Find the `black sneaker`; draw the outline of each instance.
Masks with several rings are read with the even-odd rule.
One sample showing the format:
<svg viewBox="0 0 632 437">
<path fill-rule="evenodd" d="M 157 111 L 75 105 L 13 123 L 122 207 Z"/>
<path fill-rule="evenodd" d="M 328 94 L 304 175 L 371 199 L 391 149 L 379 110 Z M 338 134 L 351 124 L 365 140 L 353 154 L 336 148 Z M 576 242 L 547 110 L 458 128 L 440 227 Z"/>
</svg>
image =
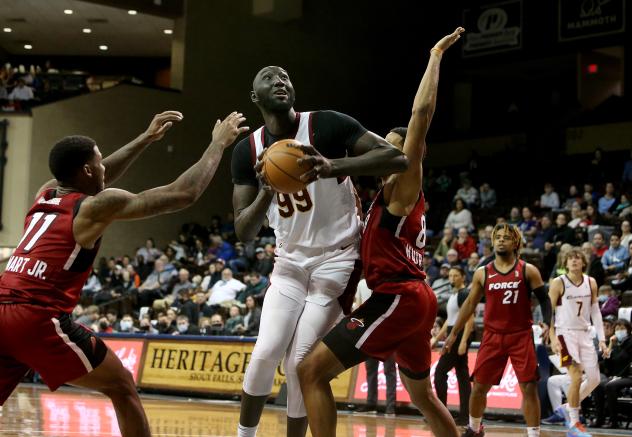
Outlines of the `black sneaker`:
<svg viewBox="0 0 632 437">
<path fill-rule="evenodd" d="M 478 433 L 474 432 L 468 425 L 465 429 L 465 430 L 461 435 L 461 437 L 482 437 L 485 435 L 483 426 L 482 424 Z"/>
<path fill-rule="evenodd" d="M 377 414 L 377 407 L 374 405 L 361 405 L 353 412 L 355 413 L 370 414 Z"/>
<path fill-rule="evenodd" d="M 395 408 L 393 407 L 387 407 L 385 411 L 385 417 L 396 417 Z"/>
</svg>

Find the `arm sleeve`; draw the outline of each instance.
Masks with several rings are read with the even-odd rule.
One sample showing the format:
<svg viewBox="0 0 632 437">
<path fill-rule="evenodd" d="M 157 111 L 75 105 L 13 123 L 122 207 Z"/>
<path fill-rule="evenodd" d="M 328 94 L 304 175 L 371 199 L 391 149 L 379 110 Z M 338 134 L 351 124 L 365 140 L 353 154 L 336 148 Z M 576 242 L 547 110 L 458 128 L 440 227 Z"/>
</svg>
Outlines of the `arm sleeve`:
<svg viewBox="0 0 632 437">
<path fill-rule="evenodd" d="M 597 302 L 594 302 L 591 307 L 591 317 L 593 325 L 595 328 L 597 335 L 599 341 L 605 341 L 605 335 L 603 327 L 601 311 L 600 312 L 599 306 Z"/>
<path fill-rule="evenodd" d="M 549 326 L 552 322 L 552 312 L 551 303 L 548 294 L 547 294 L 545 286 L 541 286 L 533 290 L 533 292 L 540 303 L 540 307 L 542 312 L 544 322 Z"/>
<path fill-rule="evenodd" d="M 353 147 L 359 138 L 367 132 L 367 129 L 351 116 L 338 112 L 329 110 L 314 112 L 312 122 L 316 133 L 314 137 L 315 147 L 325 156 L 329 158 L 344 157 L 347 151 L 351 156 Z"/>
<path fill-rule="evenodd" d="M 235 147 L 232 154 L 231 165 L 232 183 L 238 185 L 249 185 L 258 187 L 258 182 L 254 168 L 255 163 L 253 160 L 249 137 L 246 137 L 239 142 Z"/>
</svg>

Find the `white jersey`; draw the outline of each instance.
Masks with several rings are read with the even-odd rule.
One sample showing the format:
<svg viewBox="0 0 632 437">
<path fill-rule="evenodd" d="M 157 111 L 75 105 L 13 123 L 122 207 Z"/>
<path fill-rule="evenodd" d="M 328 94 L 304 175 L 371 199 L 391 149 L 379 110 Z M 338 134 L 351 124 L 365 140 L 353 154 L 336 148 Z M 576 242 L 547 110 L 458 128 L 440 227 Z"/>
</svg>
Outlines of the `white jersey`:
<svg viewBox="0 0 632 437">
<path fill-rule="evenodd" d="M 556 304 L 555 315 L 555 328 L 588 331 L 591 325 L 591 320 L 592 292 L 588 275 L 582 275 L 582 282 L 578 285 L 573 284 L 565 274 L 559 277 L 562 281 L 563 285 L 563 293 Z"/>
<path fill-rule="evenodd" d="M 361 226 L 359 201 L 350 177 L 342 179 L 332 178 L 320 179 L 308 185 L 304 190 L 290 195 L 278 193 L 273 200 L 267 212 L 267 217 L 270 225 L 275 231 L 277 247 L 291 252 L 295 247 L 313 249 L 346 246 L 359 240 Z M 313 144 L 310 130 L 312 112 L 304 112 L 297 114 L 300 118 L 299 125 L 295 139 L 302 144 Z M 257 157 L 264 149 L 264 128 L 262 127 L 253 133 Z"/>
</svg>

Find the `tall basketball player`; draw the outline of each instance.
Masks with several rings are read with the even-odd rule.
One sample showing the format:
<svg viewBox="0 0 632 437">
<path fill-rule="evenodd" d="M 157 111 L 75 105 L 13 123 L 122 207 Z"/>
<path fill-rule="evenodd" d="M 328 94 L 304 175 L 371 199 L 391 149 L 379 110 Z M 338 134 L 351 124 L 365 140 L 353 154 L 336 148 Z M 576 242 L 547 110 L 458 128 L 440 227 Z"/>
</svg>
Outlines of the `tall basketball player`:
<svg viewBox="0 0 632 437">
<path fill-rule="evenodd" d="M 336 432 L 336 409 L 330 381 L 345 370 L 372 357 L 383 361 L 394 354 L 401 376 L 414 404 L 421 410 L 435 435 L 456 437 L 458 433 L 455 423 L 447 409 L 434 394 L 429 378 L 431 359 L 431 332 L 437 312 L 437 301 L 434 293 L 424 280 L 423 261 L 425 242 L 425 201 L 422 191 L 422 163 L 426 150 L 425 138 L 435 109 L 440 65 L 443 52 L 458 40 L 465 29 L 457 28 L 453 33 L 442 38 L 430 51 L 430 58 L 413 103 L 412 114 L 407 128 L 395 128 L 386 138 L 403 150 L 411 165 L 407 171 L 386 178 L 369 211 L 362 239 L 362 261 L 367 284 L 373 291 L 371 297 L 361 306 L 337 325 L 299 366 L 299 375 L 309 419 L 310 429 L 314 437 L 333 437 Z"/>
<path fill-rule="evenodd" d="M 583 273 L 587 267 L 588 263 L 582 251 L 574 248 L 565 254 L 563 264 L 569 272 L 554 279 L 550 285 L 549 294 L 555 317 L 554 326 L 550 331 L 551 345 L 554 352 L 560 354 L 562 366 L 567 367 L 571 382 L 567 392 L 568 402 L 558 408 L 557 413 L 565 417 L 569 437 L 590 437 L 579 418 L 580 403 L 600 384 L 600 373 L 597 354 L 590 333 L 591 320 L 597 334 L 600 350 L 605 353 L 607 349 L 601 314 L 598 301 L 598 287 L 595 279 Z M 586 379 L 582 382 L 582 373 L 586 373 Z"/>
<path fill-rule="evenodd" d="M 150 430 L 131 375 L 112 351 L 90 331 L 72 321 L 70 315 L 78 301 L 106 228 L 115 221 L 139 219 L 177 211 L 194 203 L 210 182 L 225 150 L 246 127 L 238 127 L 245 120 L 240 113 L 232 113 L 223 122 L 217 121 L 213 130 L 212 141 L 200 160 L 170 184 L 135 194 L 120 189 L 106 188 L 119 177 L 149 144 L 162 138 L 167 130 L 183 117 L 179 112 L 169 111 L 155 116 L 146 132 L 129 144 L 103 159 L 94 139 L 82 136 L 63 137 L 52 149 L 49 156 L 49 165 L 55 179 L 47 183 L 38 191 L 35 202 L 26 216 L 24 233 L 7 265 L 0 281 L 0 368 L 0 406 L 4 403 L 29 368 L 39 373 L 52 391 L 66 383 L 99 391 L 110 398 L 114 406 L 122 435 L 126 437 L 150 436 Z"/>
<path fill-rule="evenodd" d="M 368 131 L 352 117 L 333 111 L 297 112 L 293 109 L 295 92 L 287 72 L 282 67 L 270 66 L 260 70 L 255 77 L 251 97 L 262 113 L 266 124 L 236 145 L 232 161 L 234 189 L 233 194 L 236 233 L 241 241 L 252 240 L 259 231 L 266 216 L 275 232 L 277 248 L 271 283 L 264 300 L 259 334 L 244 380 L 238 436 L 244 437 L 254 436 L 265 402 L 271 391 L 275 370 L 284 355 L 288 394 L 288 435 L 303 437 L 307 428 L 307 419 L 295 367 L 335 322 L 342 310 L 338 300 L 347 286 L 351 291 L 350 302 L 356 286 L 352 276 L 359 256 L 357 247 L 361 225 L 355 191 L 349 175 L 381 175 L 407 169 L 407 160 L 401 152 L 382 138 Z M 271 188 L 260 183 L 257 176 L 261 166 L 256 159 L 266 147 L 279 140 L 290 138 L 308 146 L 303 147 L 314 169 L 303 176 L 306 181 L 317 180 L 298 193 L 288 195 L 274 192 Z"/>
<path fill-rule="evenodd" d="M 469 424 L 463 437 L 482 437 L 484 433 L 481 423 L 486 406 L 487 394 L 491 387 L 500 383 L 508 358 L 511 360 L 523 397 L 523 410 L 529 437 L 538 437 L 540 432 L 540 406 L 537 388 L 538 367 L 532 331 L 531 293 L 538 298 L 545 320 L 550 320 L 551 306 L 540 273 L 536 267 L 519 259 L 518 255 L 522 244 L 522 236 L 517 227 L 506 224 L 499 224 L 493 229 L 492 238 L 496 257 L 493 262 L 476 270 L 473 277 L 470 293 L 460 310 L 458 319 L 445 342 L 442 354 L 448 353 L 452 348 L 459 333 L 469 319 L 484 294 L 486 298 L 484 318 L 484 334 L 477 356 L 472 378 L 474 382 L 469 405 L 470 413 Z M 548 335 L 548 326 L 543 324 L 544 335 Z"/>
</svg>

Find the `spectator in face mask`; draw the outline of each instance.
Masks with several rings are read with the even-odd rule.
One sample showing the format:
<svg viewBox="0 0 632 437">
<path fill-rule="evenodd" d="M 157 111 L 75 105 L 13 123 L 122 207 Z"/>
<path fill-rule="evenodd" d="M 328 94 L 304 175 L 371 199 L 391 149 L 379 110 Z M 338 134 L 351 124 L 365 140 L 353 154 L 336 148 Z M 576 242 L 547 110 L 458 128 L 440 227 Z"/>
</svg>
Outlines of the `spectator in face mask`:
<svg viewBox="0 0 632 437">
<path fill-rule="evenodd" d="M 166 312 L 159 312 L 157 318 L 158 322 L 157 325 L 157 329 L 159 334 L 171 334 L 176 331 L 176 327 L 172 324 Z"/>
<path fill-rule="evenodd" d="M 178 315 L 176 321 L 177 331 L 173 332 L 173 335 L 200 335 L 200 332 L 197 326 L 189 323 L 189 318 L 185 315 Z"/>
<path fill-rule="evenodd" d="M 620 305 L 620 301 L 616 295 L 616 293 L 610 285 L 604 285 L 599 288 L 599 294 L 598 298 L 601 311 L 603 317 L 610 315 L 616 316 Z"/>
<path fill-rule="evenodd" d="M 210 332 L 206 335 L 226 335 L 224 327 L 224 320 L 221 314 L 215 313 L 217 314 L 212 315 L 210 319 Z"/>
<path fill-rule="evenodd" d="M 136 328 L 134 326 L 134 321 L 131 315 L 129 314 L 125 314 L 122 318 L 120 322 L 120 331 L 118 332 L 125 333 L 133 333 L 137 332 Z"/>
<path fill-rule="evenodd" d="M 102 316 L 99 320 L 98 325 L 98 332 L 101 333 L 111 333 L 114 331 L 113 330 L 109 322 L 108 318 Z"/>
</svg>

